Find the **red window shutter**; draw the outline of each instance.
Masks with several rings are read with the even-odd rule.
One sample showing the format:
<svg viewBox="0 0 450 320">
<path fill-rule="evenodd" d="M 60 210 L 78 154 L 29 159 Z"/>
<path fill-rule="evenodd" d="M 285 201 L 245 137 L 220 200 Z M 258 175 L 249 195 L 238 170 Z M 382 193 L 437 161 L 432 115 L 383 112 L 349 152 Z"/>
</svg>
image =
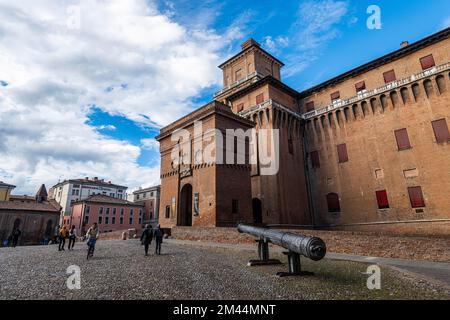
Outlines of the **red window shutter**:
<svg viewBox="0 0 450 320">
<path fill-rule="evenodd" d="M 331 100 L 334 101 L 340 99 L 340 93 L 341 92 L 337 91 L 331 94 Z"/>
<path fill-rule="evenodd" d="M 395 134 L 396 139 L 399 152 L 400 151 L 410 149 L 411 147 L 407 131 L 407 129 L 399 129 L 394 132 Z"/>
<path fill-rule="evenodd" d="M 256 104 L 261 104 L 264 100 L 264 94 L 262 93 L 256 96 Z"/>
<path fill-rule="evenodd" d="M 329 212 L 339 212 L 341 211 L 340 206 L 339 198 L 338 194 L 334 193 L 331 193 L 326 196 L 328 209 Z"/>
<path fill-rule="evenodd" d="M 241 103 L 237 105 L 237 111 L 238 113 L 242 111 L 244 107 L 244 105 L 245 104 Z"/>
<path fill-rule="evenodd" d="M 315 108 L 314 101 L 309 101 L 311 102 L 306 103 L 306 111 L 309 112 L 314 110 Z"/>
<path fill-rule="evenodd" d="M 379 210 L 380 209 L 384 209 L 389 208 L 389 204 L 386 190 L 382 190 L 380 191 L 376 191 L 376 196 Z"/>
<path fill-rule="evenodd" d="M 432 125 L 435 136 L 438 143 L 441 143 L 450 141 L 450 135 L 448 127 L 446 121 L 446 119 L 439 119 L 441 120 L 432 121 Z"/>
<path fill-rule="evenodd" d="M 385 83 L 389 83 L 395 81 L 396 79 L 395 71 L 393 70 L 389 70 L 391 71 L 388 71 L 384 73 L 383 74 L 384 79 Z"/>
<path fill-rule="evenodd" d="M 356 93 L 357 92 L 358 92 L 362 91 L 366 89 L 365 81 L 362 81 L 355 84 Z"/>
<path fill-rule="evenodd" d="M 421 187 L 419 186 L 415 187 L 409 187 L 408 189 L 408 193 L 409 195 L 412 208 L 420 208 L 425 207 L 425 204 Z"/>
<path fill-rule="evenodd" d="M 317 169 L 315 168 L 320 168 L 320 163 L 319 152 L 317 151 L 313 151 L 310 153 L 312 168 Z"/>
<path fill-rule="evenodd" d="M 341 144 L 337 146 L 338 155 L 339 161 L 339 163 L 343 163 L 348 161 L 348 156 L 346 144 Z"/>
<path fill-rule="evenodd" d="M 423 70 L 425 70 L 431 68 L 435 66 L 435 62 L 432 54 L 429 55 L 424 57 L 420 59 L 420 62 Z"/>
</svg>

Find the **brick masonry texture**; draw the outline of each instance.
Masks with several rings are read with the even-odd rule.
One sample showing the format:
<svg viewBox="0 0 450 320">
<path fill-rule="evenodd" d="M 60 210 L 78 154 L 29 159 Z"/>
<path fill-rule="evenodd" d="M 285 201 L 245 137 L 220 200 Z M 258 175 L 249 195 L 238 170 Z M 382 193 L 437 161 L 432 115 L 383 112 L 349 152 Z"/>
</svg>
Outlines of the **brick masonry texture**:
<svg viewBox="0 0 450 320">
<path fill-rule="evenodd" d="M 215 101 L 162 129 L 160 134 L 162 183 L 161 192 L 161 217 L 174 198 L 179 205 L 180 190 L 185 182 L 193 185 L 193 193 L 199 192 L 201 212 L 199 216 L 193 218 L 192 226 L 231 226 L 238 221 L 267 224 L 347 230 L 355 230 L 393 234 L 432 236 L 450 235 L 450 137 L 445 129 L 443 141 L 437 141 L 432 123 L 438 120 L 450 126 L 450 29 L 446 29 L 304 92 L 298 92 L 282 83 L 280 75 L 281 63 L 251 40 L 242 45 L 242 51 L 221 65 L 224 78 L 224 89 L 215 96 Z M 189 121 L 203 119 L 205 128 L 218 129 L 245 127 L 250 123 L 240 124 L 238 118 L 249 121 L 259 134 L 262 129 L 279 129 L 279 171 L 273 175 L 261 175 L 263 164 L 251 165 L 250 175 L 235 167 L 228 167 L 225 172 L 213 164 L 201 167 L 188 178 L 181 177 L 170 165 L 170 149 L 176 143 L 170 141 L 167 134 L 178 128 L 188 128 Z M 357 96 L 355 84 L 363 82 L 371 96 L 362 95 L 341 107 L 332 106 L 331 95 L 337 91 L 342 102 Z M 180 207 L 173 207 L 170 218 L 160 220 L 164 227 L 180 226 Z M 411 148 L 399 150 L 395 133 L 399 130 L 406 130 Z M 418 186 L 422 192 L 424 205 L 413 206 L 409 191 Z M 205 114 L 211 106 L 231 112 L 237 117 L 225 117 Z M 240 215 L 232 216 L 230 203 L 237 196 L 243 210 Z M 433 56 L 435 67 L 423 71 L 421 58 Z M 397 82 L 392 82 L 386 87 L 384 74 L 393 69 Z M 378 205 L 376 193 L 385 192 L 388 205 Z M 320 167 L 312 167 L 311 152 L 319 156 Z M 307 113 L 306 104 L 314 102 L 314 113 Z M 345 144 L 345 148 L 340 148 L 340 158 L 337 147 Z"/>
</svg>

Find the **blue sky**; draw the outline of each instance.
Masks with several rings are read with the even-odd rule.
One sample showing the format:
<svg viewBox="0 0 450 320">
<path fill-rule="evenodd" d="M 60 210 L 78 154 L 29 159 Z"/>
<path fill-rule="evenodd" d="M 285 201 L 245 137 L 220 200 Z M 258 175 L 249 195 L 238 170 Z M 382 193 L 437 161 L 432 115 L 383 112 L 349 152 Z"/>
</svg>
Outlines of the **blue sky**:
<svg viewBox="0 0 450 320">
<path fill-rule="evenodd" d="M 219 2 L 215 1 L 182 1 L 159 1 L 158 6 L 162 12 L 169 12 L 170 18 L 189 28 L 212 28 L 220 33 L 226 31 L 232 22 L 241 21 L 245 36 L 234 40 L 226 49 L 225 56 L 233 55 L 240 50 L 239 45 L 248 37 L 253 37 L 286 64 L 286 68 L 297 64 L 301 65 L 306 64 L 303 70 L 283 78 L 284 82 L 298 90 L 305 89 L 399 48 L 400 41 L 407 40 L 411 43 L 438 31 L 450 24 L 450 5 L 447 0 L 437 0 L 431 1 L 415 0 L 406 2 L 389 0 L 377 1 L 356 0 L 350 1 L 338 1 L 345 4 L 345 14 L 339 17 L 331 27 L 319 32 L 319 36 L 332 32 L 336 34 L 330 39 L 321 41 L 317 47 L 299 51 L 295 44 L 284 44 L 273 49 L 267 42 L 267 37 L 274 39 L 278 37 L 289 39 L 302 32 L 292 27 L 299 19 L 302 1 L 243 1 L 235 0 Z M 113 131 L 101 130 L 102 134 L 121 139 L 125 139 L 137 145 L 141 139 L 156 136 L 159 129 L 140 125 L 119 116 L 111 116 L 97 109 L 90 118 L 94 125 L 111 124 L 117 128 Z M 369 30 L 366 25 L 369 15 L 366 11 L 369 6 L 375 4 L 380 7 L 382 26 L 381 30 Z M 212 99 L 212 94 L 219 89 L 221 85 L 214 85 L 199 92 L 192 100 L 195 106 L 200 106 Z M 138 160 L 141 165 L 154 164 L 158 155 L 157 150 L 143 150 Z"/>
<path fill-rule="evenodd" d="M 16 193 L 34 193 L 42 183 L 52 185 L 60 179 L 95 176 L 134 188 L 159 184 L 159 145 L 154 139 L 161 128 L 211 100 L 213 95 L 221 86 L 221 71 L 216 66 L 240 50 L 240 44 L 251 37 L 286 64 L 282 71 L 283 82 L 298 90 L 305 89 L 397 49 L 403 39 L 412 42 L 450 26 L 450 6 L 448 0 L 412 1 L 388 0 L 375 1 L 357 0 L 302 0 L 298 1 L 188 0 L 24 0 L 20 1 L 0 0 L 0 137 L 0 180 L 17 185 Z M 382 29 L 372 31 L 366 27 L 367 9 L 370 5 L 378 5 L 381 11 Z"/>
</svg>

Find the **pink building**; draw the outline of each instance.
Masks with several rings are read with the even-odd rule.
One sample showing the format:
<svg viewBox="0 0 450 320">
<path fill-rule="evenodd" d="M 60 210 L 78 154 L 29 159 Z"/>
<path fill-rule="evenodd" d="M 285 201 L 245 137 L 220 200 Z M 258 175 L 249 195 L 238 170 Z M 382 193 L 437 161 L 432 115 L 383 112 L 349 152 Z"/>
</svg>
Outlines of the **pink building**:
<svg viewBox="0 0 450 320">
<path fill-rule="evenodd" d="M 78 234 L 84 234 L 91 225 L 95 222 L 97 222 L 100 230 L 100 232 L 108 232 L 120 230 L 135 229 L 140 230 L 142 227 L 144 205 L 133 203 L 125 200 L 102 195 L 94 195 L 82 200 L 73 203 L 70 225 L 75 225 Z"/>
</svg>

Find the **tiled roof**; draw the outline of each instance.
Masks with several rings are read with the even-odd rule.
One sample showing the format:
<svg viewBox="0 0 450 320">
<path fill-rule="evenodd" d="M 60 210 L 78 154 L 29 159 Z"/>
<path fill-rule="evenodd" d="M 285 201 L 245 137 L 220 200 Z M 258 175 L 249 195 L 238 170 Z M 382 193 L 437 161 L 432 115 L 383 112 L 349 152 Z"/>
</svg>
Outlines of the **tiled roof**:
<svg viewBox="0 0 450 320">
<path fill-rule="evenodd" d="M 160 190 L 161 185 L 156 185 L 158 186 L 154 186 L 140 189 L 133 191 L 133 194 L 137 194 L 145 192 L 154 191 Z"/>
<path fill-rule="evenodd" d="M 44 184 L 42 184 L 38 191 L 36 195 L 38 197 L 45 197 L 45 199 L 48 195 L 46 188 Z"/>
<path fill-rule="evenodd" d="M 86 184 L 92 185 L 96 185 L 106 187 L 112 187 L 119 188 L 128 189 L 128 187 L 115 184 L 108 182 L 103 181 L 99 179 L 100 180 L 86 179 L 71 179 L 69 180 L 65 180 L 56 184 L 52 188 L 63 185 L 67 183 L 77 184 L 81 184 L 88 185 Z"/>
<path fill-rule="evenodd" d="M 11 200 L 9 201 L 20 201 L 35 202 L 36 200 L 37 199 L 33 196 L 21 195 L 11 195 L 9 199 Z"/>
<path fill-rule="evenodd" d="M 141 206 L 141 205 L 122 199 L 112 197 L 104 195 L 93 195 L 83 200 L 78 201 L 73 203 L 73 205 L 80 203 L 102 203 L 109 204 L 124 205 Z"/>
<path fill-rule="evenodd" d="M 59 213 L 60 209 L 61 208 L 57 202 L 53 200 L 49 200 L 41 203 L 36 202 L 6 201 L 0 201 L 0 210 L 12 210 L 29 211 L 52 212 Z"/>
<path fill-rule="evenodd" d="M 10 184 L 5 183 L 2 181 L 0 181 L 0 187 L 4 187 L 15 188 L 15 186 Z"/>
</svg>

